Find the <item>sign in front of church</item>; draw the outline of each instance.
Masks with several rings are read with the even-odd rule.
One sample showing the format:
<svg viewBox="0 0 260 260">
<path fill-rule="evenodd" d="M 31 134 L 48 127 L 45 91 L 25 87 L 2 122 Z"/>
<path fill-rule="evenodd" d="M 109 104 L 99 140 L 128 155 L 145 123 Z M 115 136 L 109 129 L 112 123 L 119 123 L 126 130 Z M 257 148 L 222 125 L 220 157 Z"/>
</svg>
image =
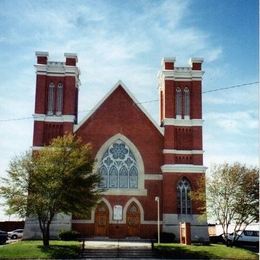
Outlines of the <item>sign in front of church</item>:
<svg viewBox="0 0 260 260">
<path fill-rule="evenodd" d="M 113 209 L 113 219 L 116 220 L 122 220 L 123 217 L 122 212 L 122 206 L 120 205 L 115 205 Z"/>
</svg>

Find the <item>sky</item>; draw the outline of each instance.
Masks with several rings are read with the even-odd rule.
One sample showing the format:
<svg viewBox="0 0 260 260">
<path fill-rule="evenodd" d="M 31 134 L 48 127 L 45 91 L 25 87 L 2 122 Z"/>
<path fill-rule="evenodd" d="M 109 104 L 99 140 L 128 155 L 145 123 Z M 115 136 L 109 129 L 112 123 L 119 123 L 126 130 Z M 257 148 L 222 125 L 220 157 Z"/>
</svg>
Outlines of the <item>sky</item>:
<svg viewBox="0 0 260 260">
<path fill-rule="evenodd" d="M 232 163 L 236 161 L 252 166 L 258 165 L 259 138 L 259 87 L 257 83 L 259 79 L 258 4 L 258 0 L 164 0 L 137 0 L 125 1 L 109 0 L 101 1 L 73 0 L 67 1 L 0 0 L 0 144 L 0 177 L 7 177 L 6 170 L 11 159 L 29 149 L 32 145 L 34 101 L 35 93 L 35 51 L 48 51 L 50 61 L 64 61 L 64 53 L 78 53 L 78 65 L 81 71 L 80 79 L 81 83 L 79 95 L 79 119 L 83 118 L 95 105 L 115 84 L 118 80 L 122 80 L 128 88 L 154 119 L 158 122 L 158 101 L 145 102 L 158 99 L 157 75 L 163 57 L 176 57 L 176 66 L 187 66 L 190 57 L 204 57 L 203 69 L 205 72 L 203 80 L 203 112 L 204 126 L 203 130 L 204 154 L 204 164 L 208 167 L 215 163 Z M 241 87 L 212 92 L 206 91 L 251 83 Z M 4 208 L 0 206 L 0 220 L 7 220 L 8 216 L 4 216 Z"/>
</svg>

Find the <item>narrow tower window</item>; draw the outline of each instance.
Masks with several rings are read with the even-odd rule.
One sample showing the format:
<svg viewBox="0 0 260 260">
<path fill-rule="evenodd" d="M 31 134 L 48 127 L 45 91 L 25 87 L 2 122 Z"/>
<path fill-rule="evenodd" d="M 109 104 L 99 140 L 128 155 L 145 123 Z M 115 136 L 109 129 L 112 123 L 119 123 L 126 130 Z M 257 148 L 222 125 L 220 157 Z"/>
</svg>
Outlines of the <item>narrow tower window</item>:
<svg viewBox="0 0 260 260">
<path fill-rule="evenodd" d="M 178 214 L 182 214 L 184 215 L 191 214 L 191 199 L 190 195 L 191 191 L 191 186 L 189 182 L 186 178 L 182 178 L 178 183 L 177 188 L 177 200 L 178 210 Z"/>
<path fill-rule="evenodd" d="M 57 89 L 57 102 L 56 107 L 57 105 L 56 115 L 61 115 L 62 113 L 63 97 L 63 87 L 62 83 L 59 83 Z"/>
<path fill-rule="evenodd" d="M 178 88 L 180 87 L 176 88 L 176 101 L 175 99 L 176 104 L 175 102 L 176 108 L 176 118 L 179 117 L 181 117 L 182 113 L 182 93 L 180 88 Z"/>
<path fill-rule="evenodd" d="M 53 115 L 54 109 L 54 87 L 55 87 L 53 83 L 51 82 L 48 89 L 48 110 L 47 114 L 49 115 Z"/>
<path fill-rule="evenodd" d="M 190 92 L 188 88 L 186 87 L 185 86 L 184 93 L 184 119 L 186 116 L 186 118 L 190 116 Z"/>
</svg>

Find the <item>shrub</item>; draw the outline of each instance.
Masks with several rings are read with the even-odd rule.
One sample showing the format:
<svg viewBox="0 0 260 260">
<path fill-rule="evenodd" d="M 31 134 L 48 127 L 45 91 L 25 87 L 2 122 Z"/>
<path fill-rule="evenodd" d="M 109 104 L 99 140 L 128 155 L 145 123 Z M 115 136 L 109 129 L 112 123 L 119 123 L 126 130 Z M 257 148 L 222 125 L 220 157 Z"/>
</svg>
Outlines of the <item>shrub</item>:
<svg viewBox="0 0 260 260">
<path fill-rule="evenodd" d="M 74 230 L 70 231 L 66 231 L 60 232 L 59 236 L 61 240 L 68 241 L 77 240 L 79 237 L 80 233 L 76 231 L 72 231 Z"/>
<path fill-rule="evenodd" d="M 171 243 L 175 242 L 175 239 L 176 237 L 174 233 L 161 232 L 160 235 L 160 242 L 165 243 Z M 155 238 L 158 243 L 157 238 L 158 238 L 156 233 Z"/>
</svg>

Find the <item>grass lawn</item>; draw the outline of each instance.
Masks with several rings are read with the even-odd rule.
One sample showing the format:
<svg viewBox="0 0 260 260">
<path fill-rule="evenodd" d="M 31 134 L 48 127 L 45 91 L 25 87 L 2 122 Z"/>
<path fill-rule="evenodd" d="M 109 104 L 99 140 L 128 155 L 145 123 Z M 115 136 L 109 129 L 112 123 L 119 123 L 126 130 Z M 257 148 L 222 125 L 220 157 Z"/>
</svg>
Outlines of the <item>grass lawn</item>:
<svg viewBox="0 0 260 260">
<path fill-rule="evenodd" d="M 0 247 L 0 259 L 7 258 L 77 258 L 79 253 L 80 247 L 80 243 L 75 241 L 58 241 L 56 240 L 50 241 L 50 247 L 46 250 L 42 245 L 42 241 L 38 240 L 37 241 L 21 241 L 10 244 L 2 245 Z"/>
<path fill-rule="evenodd" d="M 257 259 L 259 258 L 257 254 L 245 249 L 240 248 L 236 247 L 226 247 L 225 245 L 217 244 L 212 244 L 207 246 L 199 245 L 182 245 L 177 243 L 175 244 L 163 244 L 157 245 L 155 243 L 155 247 L 159 252 L 162 257 L 174 259 Z"/>
</svg>

